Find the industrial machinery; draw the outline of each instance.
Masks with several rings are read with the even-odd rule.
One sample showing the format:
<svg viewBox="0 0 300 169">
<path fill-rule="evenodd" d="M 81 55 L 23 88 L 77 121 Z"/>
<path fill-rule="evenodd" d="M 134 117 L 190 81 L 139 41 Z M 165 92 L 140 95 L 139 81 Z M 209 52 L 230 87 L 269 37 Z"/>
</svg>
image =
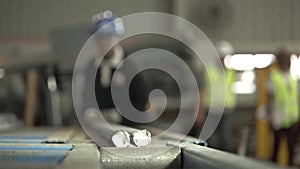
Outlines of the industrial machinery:
<svg viewBox="0 0 300 169">
<path fill-rule="evenodd" d="M 280 167 L 269 162 L 260 161 L 253 159 L 239 156 L 206 147 L 204 142 L 195 138 L 187 136 L 180 143 L 178 139 L 180 137 L 178 134 L 170 133 L 164 138 L 156 138 L 152 140 L 152 144 L 145 147 L 116 147 L 114 146 L 100 147 L 93 143 L 80 128 L 64 128 L 60 129 L 38 128 L 33 129 L 25 129 L 14 131 L 0 133 L 0 168 L 73 168 L 93 168 L 116 169 L 151 169 L 157 169 L 170 168 L 168 169 L 209 168 L 216 169 L 220 168 L 225 169 L 254 169 L 263 169 L 270 168 L 275 169 Z M 113 125 L 115 130 L 121 129 L 127 131 L 135 131 L 137 129 L 119 125 Z M 104 135 L 98 134 L 109 143 L 111 140 L 109 132 Z M 156 129 L 151 128 L 147 129 L 155 135 L 160 131 Z M 105 132 L 106 129 L 101 128 L 101 131 Z M 164 152 L 155 155 L 154 154 L 158 152 Z M 126 154 L 126 156 L 120 155 L 121 154 Z"/>
</svg>

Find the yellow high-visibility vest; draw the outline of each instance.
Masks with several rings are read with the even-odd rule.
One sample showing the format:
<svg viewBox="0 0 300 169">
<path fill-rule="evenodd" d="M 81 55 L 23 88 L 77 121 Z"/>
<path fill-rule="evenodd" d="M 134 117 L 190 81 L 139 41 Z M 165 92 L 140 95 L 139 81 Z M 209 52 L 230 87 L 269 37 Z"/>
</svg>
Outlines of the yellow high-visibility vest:
<svg viewBox="0 0 300 169">
<path fill-rule="evenodd" d="M 285 80 L 278 70 L 272 70 L 271 73 L 271 80 L 273 85 L 274 95 L 275 106 L 279 108 L 283 111 L 284 115 L 283 117 L 281 126 L 285 128 L 291 127 L 294 124 L 298 121 L 299 116 L 298 93 L 298 89 L 297 80 L 290 75 L 289 76 L 288 81 L 289 79 L 289 86 L 285 85 Z"/>
<path fill-rule="evenodd" d="M 236 105 L 236 94 L 232 92 L 232 86 L 235 81 L 236 77 L 236 71 L 235 71 L 231 69 L 224 69 L 225 71 L 225 77 L 223 76 L 216 66 L 211 65 L 207 67 L 207 72 L 209 72 L 209 76 L 206 72 L 206 103 L 207 107 L 211 106 L 211 95 L 211 90 L 217 90 L 216 92 L 217 94 L 219 89 L 221 93 L 222 91 L 220 90 L 226 90 L 225 100 L 223 99 L 225 98 L 215 98 L 215 104 L 221 104 L 225 101 L 225 108 L 234 108 Z M 225 86 L 222 86 L 224 79 L 225 81 Z M 218 105 L 212 105 L 213 106 L 220 106 Z"/>
</svg>

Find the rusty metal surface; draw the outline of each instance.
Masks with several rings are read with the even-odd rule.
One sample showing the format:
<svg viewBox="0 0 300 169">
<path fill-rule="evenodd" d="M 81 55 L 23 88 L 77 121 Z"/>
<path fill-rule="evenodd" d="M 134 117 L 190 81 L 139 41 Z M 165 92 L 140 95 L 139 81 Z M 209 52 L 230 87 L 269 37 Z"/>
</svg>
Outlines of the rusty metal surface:
<svg viewBox="0 0 300 169">
<path fill-rule="evenodd" d="M 115 147 L 100 148 L 100 160 L 101 168 L 106 169 L 177 169 L 181 168 L 181 157 L 180 155 L 181 151 L 179 147 L 175 147 L 171 148 L 166 146 L 162 146 L 158 147 L 147 147 L 139 148 L 135 147 L 131 148 L 113 148 Z M 157 155 L 153 156 L 154 152 L 159 152 L 164 149 L 167 149 L 164 153 Z M 126 156 L 118 155 L 119 154 L 126 154 Z"/>
<path fill-rule="evenodd" d="M 62 169 L 99 169 L 100 167 L 100 156 L 98 148 L 95 144 L 91 143 L 79 143 L 77 144 L 73 144 L 74 148 L 68 154 L 64 160 L 60 163 L 53 168 Z"/>
<path fill-rule="evenodd" d="M 6 141 L 0 144 L 1 153 L 6 157 L 15 156 L 17 151 L 21 152 L 22 158 L 27 156 L 36 155 L 33 157 L 39 159 L 39 155 L 46 160 L 49 157 L 55 157 L 55 153 L 61 153 L 61 150 L 67 150 L 67 155 L 57 163 L 29 163 L 20 163 L 17 161 L 12 161 L 9 163 L 0 163 L 0 168 L 15 169 L 43 168 L 48 169 L 57 168 L 70 169 L 93 168 L 97 169 L 101 168 L 108 169 L 174 169 L 180 168 L 185 169 L 205 168 L 220 169 L 253 169 L 266 169 L 264 168 L 280 169 L 280 167 L 269 162 L 259 161 L 254 159 L 243 157 L 190 143 L 198 140 L 196 138 L 186 137 L 182 142 L 178 143 L 178 135 L 170 133 L 164 137 L 153 139 L 152 143 L 146 147 L 131 147 L 127 148 L 105 147 L 100 148 L 89 139 L 82 130 L 78 129 L 71 130 L 69 129 L 43 129 L 31 130 L 26 130 L 13 133 L 0 134 Z M 115 125 L 114 129 L 124 129 L 132 131 L 136 131 L 136 129 Z M 39 140 L 52 140 L 54 142 L 42 142 Z M 21 142 L 17 140 L 25 136 L 25 140 Z M 73 146 L 71 150 L 64 149 L 69 146 Z M 16 143 L 6 143 L 9 140 Z M 152 155 L 158 152 L 164 152 L 160 154 Z M 101 139 L 107 140 L 106 136 Z M 54 144 L 58 141 L 61 144 Z M 26 138 L 30 142 L 26 143 Z M 43 138 L 47 135 L 47 139 Z M 34 139 L 38 140 L 31 142 Z"/>
<path fill-rule="evenodd" d="M 269 169 L 284 169 L 279 166 L 270 162 L 265 161 L 261 161 L 254 159 L 241 156 L 209 148 L 188 143 L 181 143 L 176 146 L 180 146 L 182 150 L 182 158 L 183 162 L 182 164 L 184 169 L 204 168 L 213 169 Z M 170 143 L 170 145 L 176 145 L 171 143 Z"/>
</svg>

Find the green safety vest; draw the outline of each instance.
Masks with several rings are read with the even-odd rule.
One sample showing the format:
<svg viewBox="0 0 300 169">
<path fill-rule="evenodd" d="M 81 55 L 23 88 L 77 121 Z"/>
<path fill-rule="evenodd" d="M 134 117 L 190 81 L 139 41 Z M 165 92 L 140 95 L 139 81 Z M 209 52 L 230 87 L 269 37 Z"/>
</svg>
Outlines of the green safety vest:
<svg viewBox="0 0 300 169">
<path fill-rule="evenodd" d="M 225 100 L 225 108 L 234 108 L 236 105 L 236 97 L 235 93 L 232 92 L 232 86 L 235 81 L 236 77 L 236 71 L 235 71 L 231 69 L 225 69 L 225 80 L 223 74 L 222 76 L 219 69 L 215 66 L 209 66 L 207 67 L 206 80 L 206 103 L 207 107 L 209 107 L 211 103 L 211 91 L 212 89 L 216 91 L 217 94 L 219 92 L 217 91 L 223 92 L 225 92 L 220 90 L 225 90 L 226 93 L 225 98 L 226 99 L 217 97 L 213 99 L 217 101 L 211 104 L 217 104 L 212 106 L 219 106 L 218 104 L 223 104 Z M 224 79 L 225 81 L 225 86 L 222 86 Z"/>
<path fill-rule="evenodd" d="M 297 80 L 290 75 L 289 76 L 289 81 L 290 85 L 288 86 L 286 85 L 282 76 L 278 70 L 272 70 L 271 73 L 271 80 L 273 85 L 274 95 L 275 106 L 279 108 L 283 111 L 284 115 L 282 121 L 282 127 L 287 128 L 291 127 L 294 124 L 298 121 L 299 115 L 298 110 L 299 112 L 298 97 L 298 93 Z"/>
</svg>

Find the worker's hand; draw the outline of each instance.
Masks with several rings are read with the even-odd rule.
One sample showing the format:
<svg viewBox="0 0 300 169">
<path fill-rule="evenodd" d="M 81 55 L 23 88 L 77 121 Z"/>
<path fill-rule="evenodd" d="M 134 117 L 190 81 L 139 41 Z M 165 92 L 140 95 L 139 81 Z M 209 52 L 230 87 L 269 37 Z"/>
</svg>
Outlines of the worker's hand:
<svg viewBox="0 0 300 169">
<path fill-rule="evenodd" d="M 204 125 L 206 119 L 205 106 L 205 92 L 206 91 L 202 90 L 199 92 L 200 100 L 199 106 L 198 113 L 196 121 L 196 125 L 197 125 L 201 127 Z"/>
</svg>

